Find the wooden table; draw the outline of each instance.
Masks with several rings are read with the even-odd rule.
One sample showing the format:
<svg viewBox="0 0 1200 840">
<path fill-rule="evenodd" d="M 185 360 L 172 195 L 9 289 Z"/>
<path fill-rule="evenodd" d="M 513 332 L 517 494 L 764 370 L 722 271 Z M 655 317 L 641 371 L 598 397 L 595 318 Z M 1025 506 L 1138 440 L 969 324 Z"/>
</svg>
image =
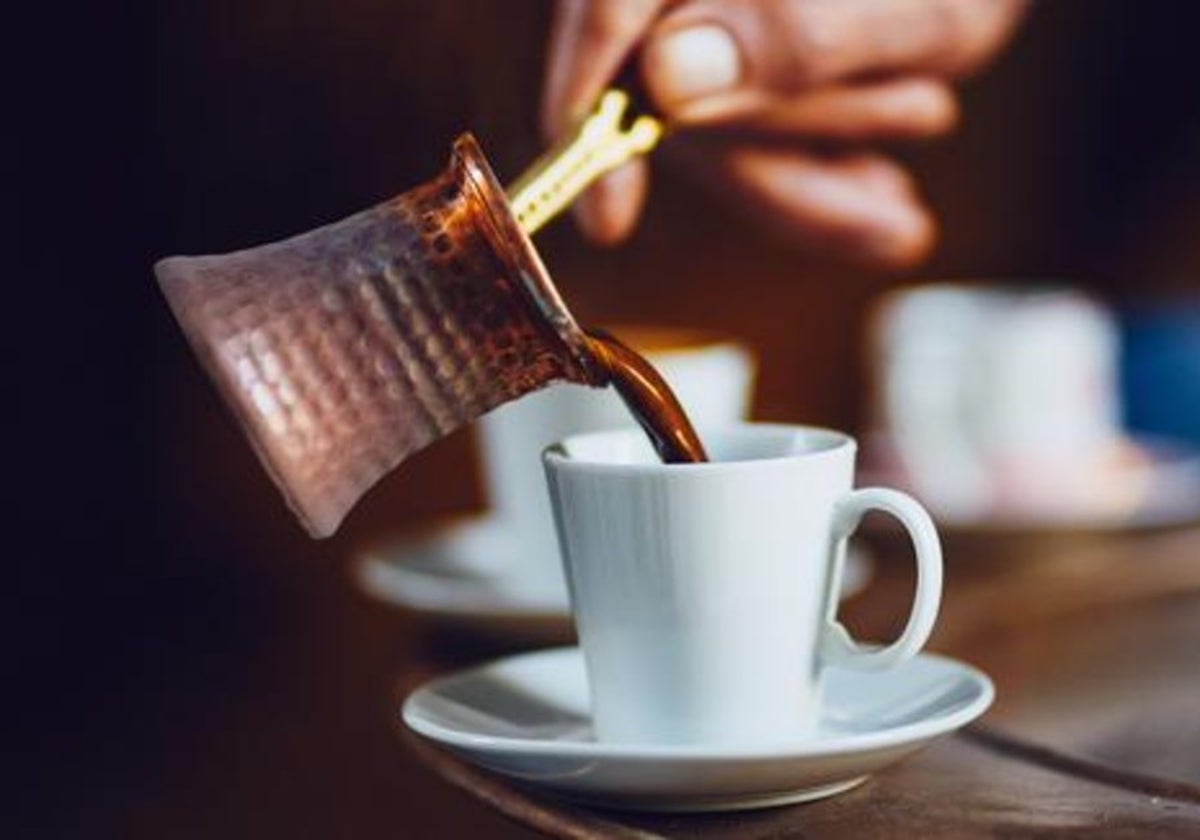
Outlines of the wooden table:
<svg viewBox="0 0 1200 840">
<path fill-rule="evenodd" d="M 1200 528 L 1142 534 L 1079 535 L 1053 540 L 1033 537 L 984 540 L 949 537 L 945 607 L 932 648 L 971 661 L 991 673 L 998 687 L 997 704 L 982 722 L 885 772 L 851 793 L 814 803 L 746 813 L 707 815 L 660 815 L 597 810 L 558 801 L 479 770 L 405 731 L 400 736 L 422 761 L 454 785 L 521 824 L 549 834 L 570 838 L 619 837 L 965 836 L 1100 831 L 1102 836 L 1200 835 Z M 848 622 L 863 633 L 888 634 L 908 595 L 912 583 L 890 537 L 876 535 L 877 580 L 842 610 Z M 401 683 L 407 688 L 432 673 L 464 663 L 463 646 L 432 637 Z"/>
</svg>

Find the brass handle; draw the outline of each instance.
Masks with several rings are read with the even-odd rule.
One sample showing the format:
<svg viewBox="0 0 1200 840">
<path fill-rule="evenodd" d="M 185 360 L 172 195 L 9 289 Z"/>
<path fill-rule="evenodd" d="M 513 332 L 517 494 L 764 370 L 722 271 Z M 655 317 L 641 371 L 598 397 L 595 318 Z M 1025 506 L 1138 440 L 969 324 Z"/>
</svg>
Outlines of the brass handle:
<svg viewBox="0 0 1200 840">
<path fill-rule="evenodd" d="M 631 99 L 623 90 L 610 89 L 603 94 L 594 109 L 569 136 L 535 161 L 506 191 L 514 214 L 526 234 L 533 234 L 574 201 L 593 181 L 636 155 L 649 152 L 663 135 L 663 124 L 650 115 L 640 115 L 625 127 L 622 123 Z"/>
</svg>

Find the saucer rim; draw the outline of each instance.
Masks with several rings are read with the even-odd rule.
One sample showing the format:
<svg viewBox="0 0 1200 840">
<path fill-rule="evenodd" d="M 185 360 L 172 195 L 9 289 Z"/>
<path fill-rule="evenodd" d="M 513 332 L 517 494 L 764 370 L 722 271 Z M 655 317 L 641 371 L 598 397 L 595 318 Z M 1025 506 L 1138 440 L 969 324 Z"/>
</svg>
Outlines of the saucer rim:
<svg viewBox="0 0 1200 840">
<path fill-rule="evenodd" d="M 995 700 L 995 686 L 990 677 L 979 668 L 956 658 L 936 653 L 919 652 L 913 659 L 933 660 L 957 669 L 973 681 L 980 690 L 978 696 L 966 706 L 951 714 L 866 733 L 850 733 L 803 739 L 792 738 L 769 744 L 660 744 L 606 743 L 594 741 L 533 739 L 476 734 L 442 726 L 418 715 L 416 709 L 425 695 L 450 682 L 471 679 L 486 671 L 513 665 L 523 660 L 558 657 L 583 657 L 582 649 L 576 645 L 565 645 L 506 656 L 432 679 L 413 690 L 403 701 L 399 716 L 409 729 L 421 736 L 448 747 L 474 751 L 526 756 L 561 756 L 567 753 L 582 758 L 717 762 L 817 758 L 897 748 L 926 741 L 956 731 L 984 714 Z"/>
<path fill-rule="evenodd" d="M 453 587 L 459 591 L 459 598 L 422 599 L 411 595 L 411 587 L 404 586 L 408 593 L 402 596 L 396 595 L 396 583 L 391 586 L 379 582 L 381 577 L 393 580 L 436 579 L 445 586 L 449 576 L 432 574 L 421 567 L 417 556 L 423 552 L 438 551 L 443 564 L 473 574 L 469 587 L 503 580 L 495 571 L 472 567 L 459 557 L 443 556 L 442 546 L 452 538 L 468 531 L 503 531 L 503 521 L 487 511 L 477 513 L 448 516 L 389 542 L 360 552 L 350 565 L 352 579 L 359 590 L 382 604 L 430 616 L 478 620 L 558 622 L 571 620 L 569 598 L 559 599 L 552 593 L 543 592 L 517 597 L 488 597 L 481 599 L 461 599 L 462 584 Z"/>
<path fill-rule="evenodd" d="M 407 564 L 388 559 L 381 551 L 363 553 L 353 565 L 352 575 L 358 588 L 373 599 L 386 605 L 431 615 L 479 618 L 569 620 L 571 616 L 569 605 L 550 604 L 549 599 L 532 598 L 524 599 L 515 597 L 476 599 L 458 598 L 422 599 L 410 593 L 402 598 L 379 582 L 380 577 L 413 579 L 418 577 L 425 579 L 437 577 L 417 570 L 402 568 Z M 479 580 L 483 582 L 490 579 L 481 573 Z"/>
</svg>

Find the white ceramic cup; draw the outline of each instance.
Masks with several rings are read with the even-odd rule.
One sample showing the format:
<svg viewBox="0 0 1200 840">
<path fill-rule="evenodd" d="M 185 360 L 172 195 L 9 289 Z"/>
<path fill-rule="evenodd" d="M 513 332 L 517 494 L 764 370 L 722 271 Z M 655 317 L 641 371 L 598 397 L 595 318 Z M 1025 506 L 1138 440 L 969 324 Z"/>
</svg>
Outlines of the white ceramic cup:
<svg viewBox="0 0 1200 840">
<path fill-rule="evenodd" d="M 760 744 L 807 737 L 812 731 L 819 712 L 821 675 L 831 665 L 875 670 L 890 668 L 917 654 L 932 630 L 940 600 L 942 571 L 940 543 L 928 513 L 910 497 L 892 489 L 852 489 L 856 443 L 839 432 L 787 425 L 740 424 L 706 434 L 710 463 L 664 465 L 658 461 L 641 431 L 614 431 L 571 437 L 547 449 L 544 460 L 578 634 L 588 670 L 595 734 L 603 742 L 647 744 Z M 881 510 L 898 518 L 911 535 L 917 562 L 917 589 L 908 623 L 897 640 L 883 647 L 857 644 L 835 617 L 846 541 L 866 511 Z"/>
<path fill-rule="evenodd" d="M 567 598 L 540 457 L 543 448 L 571 434 L 604 429 L 636 427 L 632 416 L 612 388 L 597 389 L 571 384 L 558 384 L 526 396 L 484 416 L 478 426 L 483 473 L 492 514 L 505 545 L 497 547 L 510 585 L 536 594 Z M 650 327 L 613 327 L 613 332 L 647 357 L 666 380 L 697 427 L 719 426 L 745 419 L 749 410 L 755 367 L 753 356 L 745 346 L 731 339 L 701 331 Z"/>
</svg>

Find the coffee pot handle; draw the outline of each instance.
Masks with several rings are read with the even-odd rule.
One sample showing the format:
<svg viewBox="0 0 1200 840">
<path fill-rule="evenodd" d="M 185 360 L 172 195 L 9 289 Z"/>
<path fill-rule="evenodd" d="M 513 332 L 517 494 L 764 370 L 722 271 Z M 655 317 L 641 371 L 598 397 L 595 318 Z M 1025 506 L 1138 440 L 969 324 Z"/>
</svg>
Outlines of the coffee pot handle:
<svg viewBox="0 0 1200 840">
<path fill-rule="evenodd" d="M 880 670 L 893 667 L 915 655 L 926 643 L 934 625 L 940 604 L 943 574 L 941 545 L 934 525 L 927 511 L 913 498 L 896 490 L 881 488 L 868 488 L 851 491 L 835 505 L 831 547 L 836 559 L 831 568 L 830 596 L 820 647 L 822 664 L 849 667 L 862 670 Z M 864 514 L 877 509 L 896 518 L 908 533 L 914 550 L 917 568 L 917 584 L 912 608 L 904 630 L 895 641 L 883 646 L 858 643 L 837 619 L 839 581 L 845 557 L 847 540 L 857 528 Z"/>
</svg>

